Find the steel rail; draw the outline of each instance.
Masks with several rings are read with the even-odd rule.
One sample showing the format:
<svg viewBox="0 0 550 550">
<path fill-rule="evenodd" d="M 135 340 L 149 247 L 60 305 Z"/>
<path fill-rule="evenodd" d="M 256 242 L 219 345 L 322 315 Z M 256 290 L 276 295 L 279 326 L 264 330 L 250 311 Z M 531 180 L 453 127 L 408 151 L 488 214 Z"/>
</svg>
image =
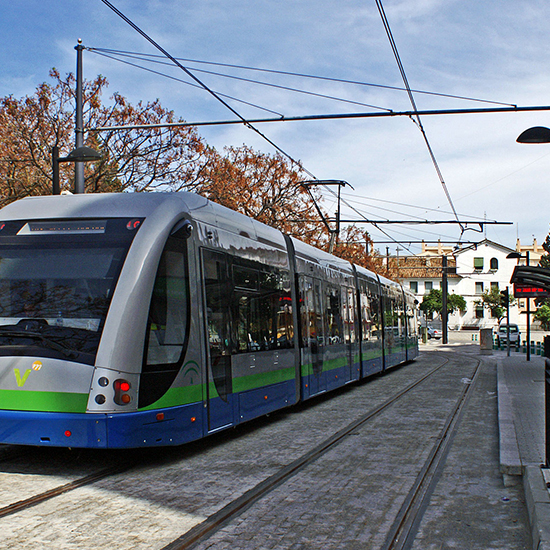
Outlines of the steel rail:
<svg viewBox="0 0 550 550">
<path fill-rule="evenodd" d="M 351 433 L 371 419 L 375 417 L 434 374 L 449 362 L 446 358 L 442 363 L 386 400 L 380 405 L 372 409 L 297 459 L 282 468 L 277 472 L 247 491 L 170 543 L 160 550 L 186 550 L 197 543 L 205 540 L 212 535 L 223 525 L 234 519 L 274 489 L 286 482 L 292 477 L 343 441 Z"/>
<path fill-rule="evenodd" d="M 478 360 L 471 379 L 464 388 L 447 418 L 445 423 L 413 485 L 401 507 L 381 549 L 382 550 L 406 550 L 411 549 L 422 518 L 445 463 L 448 452 L 456 434 L 463 414 L 471 395 L 480 371 L 481 361 Z"/>
<path fill-rule="evenodd" d="M 96 472 L 44 492 L 0 508 L 0 518 L 8 516 L 37 505 L 58 496 L 81 487 L 88 485 L 115 474 L 124 472 L 130 469 L 134 466 L 134 462 L 125 462 L 125 463 L 100 470 Z"/>
</svg>

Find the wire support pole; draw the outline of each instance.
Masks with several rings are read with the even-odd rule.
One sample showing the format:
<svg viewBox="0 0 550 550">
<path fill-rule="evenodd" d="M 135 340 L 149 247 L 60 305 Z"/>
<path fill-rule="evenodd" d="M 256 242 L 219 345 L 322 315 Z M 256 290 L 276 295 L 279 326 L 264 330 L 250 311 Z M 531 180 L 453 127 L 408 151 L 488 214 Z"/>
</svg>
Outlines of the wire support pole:
<svg viewBox="0 0 550 550">
<path fill-rule="evenodd" d="M 341 220 L 340 218 L 341 214 L 341 188 L 346 186 L 346 185 L 354 189 L 348 182 L 340 180 L 316 180 L 299 182 L 301 186 L 305 188 L 313 202 L 321 218 L 321 220 L 325 225 L 330 235 L 329 253 L 333 253 L 335 244 L 339 236 Z M 335 219 L 336 227 L 333 231 L 330 227 L 329 221 L 322 212 L 309 188 L 312 186 L 316 186 L 321 185 L 328 187 L 334 185 L 338 185 L 337 204 L 337 209 Z"/>
<path fill-rule="evenodd" d="M 82 40 L 78 39 L 78 45 L 74 47 L 77 52 L 76 75 L 76 100 L 75 123 L 75 149 L 83 147 L 84 143 L 83 105 L 83 70 L 82 53 L 85 48 L 82 44 Z M 84 166 L 84 162 L 75 162 L 75 194 L 83 194 L 85 191 Z"/>
</svg>

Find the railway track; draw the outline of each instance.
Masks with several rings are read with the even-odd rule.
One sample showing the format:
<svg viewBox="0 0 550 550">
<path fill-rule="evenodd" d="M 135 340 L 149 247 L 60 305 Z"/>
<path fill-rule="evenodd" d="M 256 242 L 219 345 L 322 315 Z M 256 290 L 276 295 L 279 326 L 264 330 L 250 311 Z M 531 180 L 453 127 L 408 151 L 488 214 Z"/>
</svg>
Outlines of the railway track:
<svg viewBox="0 0 550 550">
<path fill-rule="evenodd" d="M 450 412 L 441 431 L 432 448 L 401 508 L 388 534 L 381 550 L 405 550 L 411 548 L 422 517 L 439 476 L 443 469 L 445 458 L 457 432 L 461 416 L 464 411 L 478 376 L 481 362 L 478 361 L 471 380 L 466 382 L 457 402 Z"/>
<path fill-rule="evenodd" d="M 21 500 L 0 508 L 0 518 L 8 516 L 27 509 L 47 501 L 70 491 L 92 484 L 97 481 L 113 475 L 128 471 L 133 467 L 134 462 L 117 465 L 100 470 L 75 480 L 35 495 L 31 497 Z"/>
<path fill-rule="evenodd" d="M 442 363 L 379 405 L 349 424 L 343 429 L 325 440 L 314 448 L 283 468 L 236 499 L 195 527 L 177 539 L 162 548 L 162 550 L 184 550 L 190 548 L 200 541 L 205 540 L 222 525 L 236 518 L 243 511 L 265 496 L 276 487 L 282 484 L 336 446 L 361 426 L 381 413 L 434 374 L 450 361 L 446 358 Z"/>
</svg>

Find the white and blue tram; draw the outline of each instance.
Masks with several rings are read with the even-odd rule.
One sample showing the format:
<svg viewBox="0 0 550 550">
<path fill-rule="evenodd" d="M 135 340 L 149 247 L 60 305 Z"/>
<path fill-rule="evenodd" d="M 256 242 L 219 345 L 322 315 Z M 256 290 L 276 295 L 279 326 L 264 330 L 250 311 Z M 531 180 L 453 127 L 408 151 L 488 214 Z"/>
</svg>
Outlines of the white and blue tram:
<svg viewBox="0 0 550 550">
<path fill-rule="evenodd" d="M 26 198 L 0 210 L 0 443 L 75 447 L 126 448 L 182 444 L 342 386 L 414 358 L 418 352 L 415 299 L 394 282 L 328 254 L 192 193 L 144 193 L 140 194 L 100 194 Z"/>
</svg>

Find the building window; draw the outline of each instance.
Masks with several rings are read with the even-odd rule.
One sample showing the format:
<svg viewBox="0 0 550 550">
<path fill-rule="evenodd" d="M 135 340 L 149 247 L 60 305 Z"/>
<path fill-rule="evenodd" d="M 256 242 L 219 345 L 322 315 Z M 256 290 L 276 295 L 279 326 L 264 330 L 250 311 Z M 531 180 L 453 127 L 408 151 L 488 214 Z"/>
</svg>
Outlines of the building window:
<svg viewBox="0 0 550 550">
<path fill-rule="evenodd" d="M 475 310 L 475 314 L 477 319 L 482 319 L 484 316 L 484 310 L 483 306 L 479 305 L 476 305 Z"/>
<path fill-rule="evenodd" d="M 483 294 L 484 290 L 484 286 L 483 282 L 476 282 L 475 285 L 475 293 L 478 294 Z"/>
<path fill-rule="evenodd" d="M 498 270 L 498 259 L 494 258 L 493 257 L 490 261 L 490 269 L 495 271 Z"/>
<path fill-rule="evenodd" d="M 474 268 L 474 270 L 479 271 L 483 270 L 484 264 L 484 259 L 479 257 L 475 257 L 473 260 Z"/>
<path fill-rule="evenodd" d="M 418 282 L 416 281 L 411 281 L 410 284 L 410 289 L 413 293 L 417 294 L 418 292 Z"/>
<path fill-rule="evenodd" d="M 491 287 L 491 290 L 496 289 L 494 288 L 499 289 L 499 283 L 497 282 L 492 282 L 490 283 Z"/>
<path fill-rule="evenodd" d="M 431 281 L 425 281 L 425 289 L 426 293 L 430 292 L 433 288 L 433 282 Z"/>
</svg>

